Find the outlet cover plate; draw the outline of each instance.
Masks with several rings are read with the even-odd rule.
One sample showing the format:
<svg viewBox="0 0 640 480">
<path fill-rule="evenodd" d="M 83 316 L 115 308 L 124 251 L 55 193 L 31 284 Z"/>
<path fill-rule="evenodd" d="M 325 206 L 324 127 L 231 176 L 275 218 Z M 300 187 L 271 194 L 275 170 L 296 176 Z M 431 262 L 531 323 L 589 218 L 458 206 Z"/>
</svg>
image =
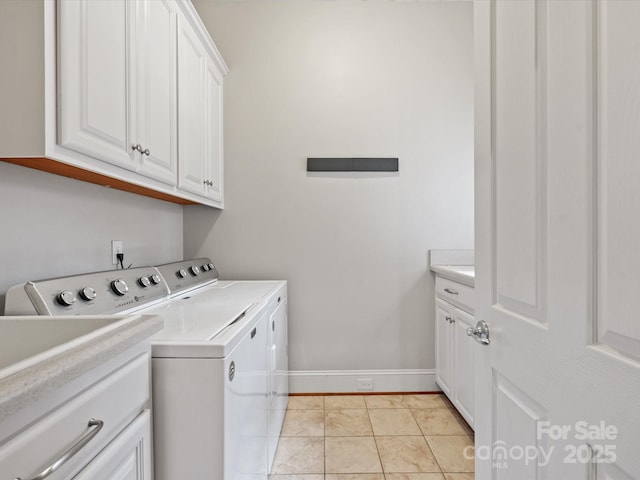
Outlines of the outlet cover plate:
<svg viewBox="0 0 640 480">
<path fill-rule="evenodd" d="M 113 240 L 111 241 L 112 251 L 112 264 L 115 265 L 118 263 L 116 254 L 120 253 L 124 253 L 123 250 L 123 241 L 117 240 Z"/>
<path fill-rule="evenodd" d="M 357 379 L 357 390 L 373 390 L 373 379 L 371 378 L 368 378 L 364 379 Z"/>
</svg>

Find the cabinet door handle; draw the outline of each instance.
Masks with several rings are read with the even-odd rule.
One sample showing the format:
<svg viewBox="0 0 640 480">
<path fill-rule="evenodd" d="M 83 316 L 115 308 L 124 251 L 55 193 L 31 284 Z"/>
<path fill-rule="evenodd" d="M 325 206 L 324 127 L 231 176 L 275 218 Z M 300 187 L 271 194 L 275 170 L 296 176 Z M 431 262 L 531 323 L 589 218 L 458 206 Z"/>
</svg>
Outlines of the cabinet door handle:
<svg viewBox="0 0 640 480">
<path fill-rule="evenodd" d="M 451 323 L 451 318 L 450 316 L 446 316 L 445 319 L 447 322 Z"/>
<path fill-rule="evenodd" d="M 150 155 L 150 151 L 148 148 L 143 151 L 141 151 L 142 154 L 148 156 Z"/>
<path fill-rule="evenodd" d="M 131 148 L 135 151 L 137 151 L 141 153 L 142 155 L 143 151 L 143 146 L 142 148 L 141 144 L 135 144 L 137 145 L 132 145 Z"/>
<path fill-rule="evenodd" d="M 254 328 L 251 332 L 251 338 L 252 340 L 255 336 L 257 332 L 257 328 Z"/>
<path fill-rule="evenodd" d="M 454 295 L 458 295 L 458 292 L 455 290 L 449 288 L 445 288 L 444 291 L 447 293 Z"/>
<path fill-rule="evenodd" d="M 64 464 L 72 458 L 97 435 L 104 425 L 104 421 L 91 418 L 88 424 L 89 430 L 71 447 L 66 451 L 55 461 L 38 475 L 29 479 L 30 480 L 42 480 L 55 472 Z M 22 477 L 18 477 L 14 480 L 23 480 Z"/>
</svg>

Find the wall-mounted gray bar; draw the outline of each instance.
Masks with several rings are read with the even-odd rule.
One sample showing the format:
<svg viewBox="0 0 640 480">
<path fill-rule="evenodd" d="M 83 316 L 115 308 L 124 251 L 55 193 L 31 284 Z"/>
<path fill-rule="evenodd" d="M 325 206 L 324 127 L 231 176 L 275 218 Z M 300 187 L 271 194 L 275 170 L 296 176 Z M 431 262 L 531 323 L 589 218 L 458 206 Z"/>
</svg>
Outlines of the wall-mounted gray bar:
<svg viewBox="0 0 640 480">
<path fill-rule="evenodd" d="M 307 171 L 312 172 L 333 172 L 348 171 L 371 172 L 395 172 L 399 171 L 399 165 L 398 158 L 307 158 Z"/>
</svg>

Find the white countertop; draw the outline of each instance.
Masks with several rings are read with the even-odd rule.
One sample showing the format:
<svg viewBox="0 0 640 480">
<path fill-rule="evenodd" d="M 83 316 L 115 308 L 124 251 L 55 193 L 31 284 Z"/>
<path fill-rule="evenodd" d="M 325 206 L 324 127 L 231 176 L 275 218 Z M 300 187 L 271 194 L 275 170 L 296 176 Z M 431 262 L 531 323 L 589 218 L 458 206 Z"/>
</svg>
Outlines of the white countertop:
<svg viewBox="0 0 640 480">
<path fill-rule="evenodd" d="M 475 265 L 435 265 L 430 267 L 430 270 L 439 275 L 450 280 L 454 281 L 474 287 L 475 277 Z"/>
<path fill-rule="evenodd" d="M 130 315 L 115 322 L 110 327 L 98 330 L 93 334 L 80 337 L 74 341 L 43 353 L 41 361 L 31 362 L 27 360 L 23 368 L 17 369 L 10 366 L 0 370 L 0 374 L 5 372 L 6 376 L 0 375 L 0 423 L 1 422 L 33 402 L 72 381 L 120 353 L 147 339 L 162 328 L 163 320 L 157 316 Z M 3 317 L 8 320 L 16 317 Z"/>
<path fill-rule="evenodd" d="M 441 277 L 473 287 L 475 282 L 475 258 L 473 250 L 430 250 L 428 253 L 428 261 L 429 269 Z"/>
</svg>

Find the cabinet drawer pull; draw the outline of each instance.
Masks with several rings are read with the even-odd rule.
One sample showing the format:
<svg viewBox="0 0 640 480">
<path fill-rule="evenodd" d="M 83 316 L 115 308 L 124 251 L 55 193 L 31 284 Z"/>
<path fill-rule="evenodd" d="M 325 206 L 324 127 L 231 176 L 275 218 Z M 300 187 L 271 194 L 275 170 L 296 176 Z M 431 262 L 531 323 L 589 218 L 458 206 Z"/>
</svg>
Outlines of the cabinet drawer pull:
<svg viewBox="0 0 640 480">
<path fill-rule="evenodd" d="M 455 290 L 449 288 L 445 288 L 444 291 L 447 293 L 454 295 L 458 295 L 458 292 Z"/>
<path fill-rule="evenodd" d="M 91 418 L 88 424 L 89 429 L 79 440 L 48 467 L 36 476 L 27 480 L 42 480 L 55 472 L 64 464 L 72 458 L 97 435 L 104 425 L 104 421 Z M 18 477 L 14 480 L 23 480 L 22 477 Z"/>
<path fill-rule="evenodd" d="M 253 328 L 253 330 L 251 332 L 251 338 L 252 340 L 255 336 L 257 332 L 257 328 Z"/>
</svg>

